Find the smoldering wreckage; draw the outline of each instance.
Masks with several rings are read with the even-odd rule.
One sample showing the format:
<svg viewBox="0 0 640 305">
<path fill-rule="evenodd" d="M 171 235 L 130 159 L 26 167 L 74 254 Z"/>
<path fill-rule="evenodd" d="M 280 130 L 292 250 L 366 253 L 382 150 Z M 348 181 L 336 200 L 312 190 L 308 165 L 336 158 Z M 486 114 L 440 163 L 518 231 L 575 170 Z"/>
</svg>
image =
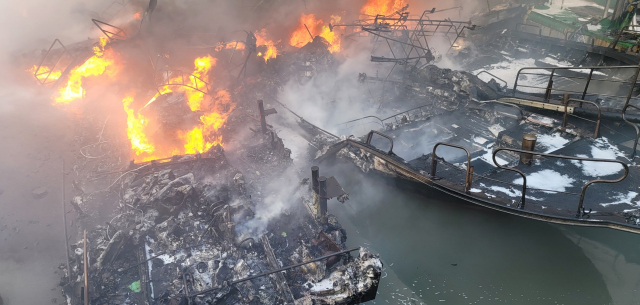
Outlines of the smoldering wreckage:
<svg viewBox="0 0 640 305">
<path fill-rule="evenodd" d="M 470 72 L 439 68 L 436 63 L 446 57 L 473 67 L 492 67 L 475 51 L 512 61 L 514 55 L 539 59 L 565 55 L 566 61 L 583 62 L 593 57 L 594 47 L 584 57 L 572 55 L 582 42 L 542 42 L 512 29 L 527 21 L 538 1 L 505 1 L 471 17 L 471 21 L 456 21 L 454 17 L 435 18 L 457 10 L 431 8 L 417 16 L 411 15 L 406 1 L 394 0 L 390 9 L 368 1 L 361 13 L 366 17 L 347 23 L 334 16 L 326 25 L 313 15 L 301 15 L 299 27 L 287 35 L 288 43 L 270 37 L 266 29 L 237 35 L 187 35 L 201 25 L 185 23 L 170 39 L 164 34 L 170 26 L 161 21 L 181 12 L 179 8 L 164 9 L 156 3 L 115 2 L 101 16 L 120 23 L 92 20 L 102 35 L 98 42 L 89 41 L 66 46 L 57 38 L 48 50 L 24 54 L 19 63 L 29 67 L 39 84 L 51 92 L 53 104 L 74 114 L 75 152 L 63 166 L 64 216 L 67 225 L 67 207 L 76 214 L 67 236 L 68 261 L 59 266 L 64 274 L 60 284 L 67 304 L 352 304 L 374 300 L 384 271 L 380 257 L 364 247 L 348 249 L 346 232 L 328 210 L 326 201 L 336 199 L 343 203 L 350 197 L 335 177 L 321 177 L 319 163 L 334 159 L 367 172 L 435 189 L 485 207 L 551 222 L 604 226 L 638 233 L 638 209 L 601 204 L 606 196 L 616 196 L 617 189 L 605 190 L 591 202 L 584 203 L 586 188 L 596 183 L 633 183 L 637 169 L 624 144 L 617 143 L 614 135 L 626 126 L 615 121 L 607 138 L 598 133 L 602 113 L 612 119 L 638 119 L 626 113 L 640 69 L 636 69 L 633 85 L 621 88 L 630 92 L 623 111 L 611 94 L 603 100 L 587 90 L 595 72 L 620 78 L 617 67 L 527 67 L 548 72 L 529 75 L 529 89 L 542 82 L 541 93 L 518 91 L 518 81 L 527 78 L 518 70 L 513 91 L 493 70 Z M 364 108 L 376 109 L 374 113 L 327 128 L 307 120 L 278 98 L 288 84 L 312 85 L 320 76 L 337 72 L 348 58 L 339 56 L 349 42 L 361 39 L 374 46 L 371 62 L 392 65 L 386 76 L 355 72 L 351 79 L 362 87 Z M 526 176 L 558 173 L 567 181 L 577 181 L 584 161 L 619 163 L 626 171 L 621 179 L 597 180 L 556 190 L 528 187 Z M 102 95 L 116 83 L 127 119 L 105 118 Z M 294 161 L 288 139 L 278 133 L 285 129 L 307 141 Z M 574 156 L 584 149 L 608 149 L 616 153 L 611 160 Z M 598 116 L 595 138 L 587 123 L 566 124 L 568 115 Z M 583 95 L 559 78 L 582 76 L 589 74 Z M 240 11 L 274 10 L 272 1 L 262 1 Z M 442 53 L 428 46 L 432 38 L 449 41 Z M 573 188 L 583 192 L 577 210 L 573 200 L 558 196 L 572 195 Z M 445 161 L 435 150 L 447 146 L 467 153 L 447 152 Z M 622 60 L 603 51 L 604 61 Z M 329 100 L 326 107 L 352 100 Z M 133 15 L 128 22 L 114 16 Z M 523 52 L 524 45 L 539 52 Z M 493 45 L 509 46 L 510 53 Z M 616 170 L 598 177 L 616 176 Z M 491 76 L 485 83 L 479 75 Z"/>
</svg>

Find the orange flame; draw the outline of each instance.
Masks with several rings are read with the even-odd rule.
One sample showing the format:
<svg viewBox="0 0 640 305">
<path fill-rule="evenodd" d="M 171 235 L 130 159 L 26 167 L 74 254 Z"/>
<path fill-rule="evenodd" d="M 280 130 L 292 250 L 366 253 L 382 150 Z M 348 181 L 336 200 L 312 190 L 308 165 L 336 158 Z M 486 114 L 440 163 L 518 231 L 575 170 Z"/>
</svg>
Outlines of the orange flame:
<svg viewBox="0 0 640 305">
<path fill-rule="evenodd" d="M 132 96 L 128 96 L 123 99 L 124 109 L 127 115 L 127 134 L 132 146 L 132 150 L 139 156 L 145 153 L 150 154 L 154 152 L 155 148 L 149 141 L 144 133 L 144 129 L 147 125 L 147 121 L 145 117 L 140 114 L 136 114 L 130 107 L 134 100 Z"/>
<path fill-rule="evenodd" d="M 262 30 L 254 32 L 257 39 L 257 46 L 266 46 L 267 50 L 263 53 L 259 53 L 258 56 L 264 58 L 265 62 L 272 58 L 276 58 L 278 54 L 278 51 L 275 45 L 281 41 L 274 42 L 271 40 L 267 39 L 267 33 L 266 29 L 262 29 Z"/>
<path fill-rule="evenodd" d="M 315 36 L 314 33 L 316 27 L 322 24 L 322 20 L 316 20 L 315 14 L 302 14 L 299 20 L 300 24 L 298 28 L 291 34 L 290 39 L 290 45 L 300 48 L 304 46 L 313 40 L 312 36 Z M 309 31 L 306 31 L 308 27 Z M 311 32 L 311 36 L 310 35 L 309 32 Z"/>
<path fill-rule="evenodd" d="M 311 14 L 308 15 L 302 14 L 299 27 L 290 35 L 290 45 L 300 48 L 313 40 L 311 36 L 322 36 L 330 45 L 328 49 L 331 53 L 335 53 L 341 51 L 341 38 L 336 31 L 332 32 L 328 25 L 324 25 L 324 21 L 321 19 L 316 19 L 315 15 Z M 333 24 L 339 23 L 342 17 L 335 15 L 331 16 Z"/>
<path fill-rule="evenodd" d="M 231 101 L 228 91 L 222 90 L 217 92 L 215 98 L 215 102 L 210 113 L 201 116 L 200 119 L 202 126 L 196 127 L 190 131 L 186 132 L 179 132 L 177 136 L 184 141 L 184 153 L 188 154 L 203 153 L 215 145 L 223 145 L 222 140 L 222 136 L 218 132 L 219 129 L 223 127 L 230 113 L 235 108 Z"/>
<path fill-rule="evenodd" d="M 184 141 L 184 154 L 190 154 L 203 153 L 215 145 L 222 145 L 222 136 L 213 137 L 211 140 L 207 140 L 203 134 L 209 131 L 210 127 L 206 125 L 202 125 L 204 126 L 199 126 L 190 131 L 185 132 L 181 131 L 178 134 L 179 138 Z M 212 113 L 208 115 L 204 115 L 200 118 L 202 123 L 213 121 L 220 121 L 224 122 L 217 113 Z"/>
<path fill-rule="evenodd" d="M 195 88 L 202 88 L 202 90 L 206 90 L 207 83 L 209 82 L 209 73 L 214 65 L 217 63 L 217 59 L 208 55 L 205 57 L 197 58 L 194 63 L 195 65 L 195 71 L 189 79 L 189 86 Z M 197 111 L 201 110 L 201 105 L 204 100 L 204 93 L 200 91 L 186 87 L 181 86 L 179 90 L 184 92 L 188 99 L 188 103 L 192 111 Z"/>
<path fill-rule="evenodd" d="M 372 16 L 381 15 L 390 15 L 402 9 L 406 4 L 406 0 L 367 0 L 367 2 L 360 12 L 363 14 Z"/>
<path fill-rule="evenodd" d="M 146 107 L 155 101 L 161 95 L 172 92 L 183 93 L 187 99 L 187 103 L 192 111 L 201 111 L 205 112 L 200 117 L 200 124 L 190 130 L 177 130 L 174 138 L 180 143 L 167 144 L 165 140 L 160 143 L 147 140 L 144 131 L 147 120 L 140 114 L 135 114 L 129 108 L 130 102 L 125 105 L 125 111 L 132 122 L 128 124 L 128 132 L 134 154 L 135 161 L 147 161 L 170 157 L 174 155 L 203 153 L 215 145 L 223 145 L 222 136 L 219 131 L 224 125 L 234 107 L 228 92 L 223 90 L 217 91 L 208 103 L 204 103 L 205 95 L 201 92 L 185 86 L 174 86 L 183 82 L 181 77 L 170 78 L 165 86 L 159 88 L 159 92 L 142 108 Z M 187 85 L 193 87 L 204 88 L 204 81 L 210 81 L 209 73 L 216 64 L 217 59 L 210 56 L 197 58 L 194 62 L 195 70 Z"/>
<path fill-rule="evenodd" d="M 141 20 L 142 18 L 142 14 L 139 12 L 138 12 L 134 14 L 133 19 L 136 20 Z"/>
<path fill-rule="evenodd" d="M 41 66 L 39 70 L 37 65 L 35 65 L 30 69 L 27 71 L 30 72 L 34 74 L 40 81 L 45 81 L 43 80 L 51 81 L 56 80 L 60 78 L 62 73 L 61 71 L 53 71 L 52 73 L 50 68 L 46 66 Z"/>
<path fill-rule="evenodd" d="M 107 38 L 101 36 L 99 46 L 94 46 L 93 50 L 95 55 L 90 58 L 81 65 L 73 69 L 69 75 L 66 87 L 60 88 L 58 93 L 53 97 L 54 101 L 54 105 L 65 105 L 69 104 L 73 101 L 84 97 L 85 91 L 82 86 L 82 79 L 91 76 L 98 76 L 104 74 L 106 70 L 108 75 L 113 77 L 118 73 L 118 69 L 115 65 L 115 54 L 111 49 L 105 50 Z"/>
<path fill-rule="evenodd" d="M 181 76 L 171 78 L 167 81 L 167 85 L 160 87 L 159 92 L 142 108 L 146 107 L 152 103 L 161 95 L 175 91 L 171 87 L 176 86 L 176 92 L 182 92 L 187 96 L 189 108 L 193 111 L 200 111 L 202 102 L 204 101 L 205 94 L 200 91 L 206 91 L 209 81 L 209 72 L 211 71 L 212 67 L 216 65 L 217 59 L 208 55 L 204 57 L 198 58 L 194 61 L 195 69 L 194 73 L 184 80 L 184 84 Z M 192 89 L 194 88 L 197 88 L 201 90 Z"/>
<path fill-rule="evenodd" d="M 127 131 L 135 161 L 141 162 L 160 159 L 170 157 L 174 155 L 203 153 L 215 145 L 223 145 L 223 138 L 219 131 L 224 126 L 230 113 L 235 107 L 231 101 L 229 92 L 221 90 L 216 93 L 206 114 L 200 115 L 200 124 L 190 130 L 178 130 L 175 134 L 175 138 L 179 143 L 168 144 L 161 138 L 162 144 L 153 142 L 145 133 L 145 129 L 149 121 L 139 113 L 136 113 L 130 106 L 133 101 L 132 97 L 128 96 L 123 100 L 123 104 L 127 117 Z"/>
</svg>

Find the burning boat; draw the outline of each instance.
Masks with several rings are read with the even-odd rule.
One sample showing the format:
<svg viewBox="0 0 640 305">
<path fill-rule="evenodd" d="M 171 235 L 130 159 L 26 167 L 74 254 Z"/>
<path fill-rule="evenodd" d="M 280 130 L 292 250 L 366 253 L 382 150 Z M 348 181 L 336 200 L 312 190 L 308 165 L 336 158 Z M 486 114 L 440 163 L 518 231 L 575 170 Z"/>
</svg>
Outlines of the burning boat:
<svg viewBox="0 0 640 305">
<path fill-rule="evenodd" d="M 382 263 L 379 256 L 362 247 L 347 248 L 347 233 L 327 209 L 327 201 L 334 197 L 343 202 L 349 197 L 334 177 L 320 176 L 318 167 L 302 172 L 300 166 L 294 166 L 290 150 L 265 118 L 278 112 L 258 98 L 271 92 L 279 82 L 263 87 L 252 78 L 258 73 L 279 73 L 282 82 L 294 79 L 303 82 L 333 66 L 332 53 L 340 49 L 339 41 L 326 32 L 321 19 L 310 25 L 311 39 L 304 38 L 289 56 L 279 56 L 279 47 L 267 30 L 247 31 L 245 36 L 216 37 L 222 41 L 201 49 L 192 47 L 199 42 L 169 39 L 157 33 L 150 20 L 173 12 L 141 7 L 134 3 L 121 9 L 134 17 L 117 24 L 94 19 L 93 23 L 102 35 L 99 40 L 66 45 L 57 39 L 29 71 L 43 88 L 51 94 L 51 104 L 67 111 L 77 124 L 78 153 L 72 156 L 73 164 L 64 166 L 64 187 L 73 195 L 62 203 L 64 208 L 69 204 L 78 216 L 67 240 L 68 261 L 60 267 L 65 272 L 61 284 L 68 304 L 356 304 L 374 299 L 382 274 Z M 267 64 L 279 61 L 283 69 L 273 70 Z M 65 235 L 68 229 L 65 210 Z M 161 43 L 181 44 L 168 46 Z"/>
<path fill-rule="evenodd" d="M 25 65 L 40 85 L 51 93 L 51 104 L 67 111 L 75 121 L 77 153 L 67 157 L 73 164 L 64 166 L 65 189 L 72 196 L 62 203 L 76 212 L 68 253 L 61 284 L 68 303 L 140 304 L 354 304 L 374 299 L 382 276 L 381 258 L 365 248 L 348 248 L 346 231 L 327 210 L 327 199 L 349 199 L 335 177 L 321 177 L 316 166 L 334 159 L 350 162 L 359 170 L 388 178 L 419 192 L 441 192 L 490 209 L 549 222 L 613 228 L 638 233 L 640 224 L 635 157 L 639 135 L 636 115 L 638 66 L 553 66 L 544 64 L 565 62 L 570 55 L 550 47 L 529 53 L 525 38 L 510 37 L 496 28 L 535 19 L 536 10 L 525 4 L 490 7 L 488 12 L 463 21 L 447 15 L 457 10 L 431 8 L 412 16 L 405 0 L 367 1 L 353 22 L 340 12 L 321 15 L 302 13 L 283 38 L 271 29 L 198 33 L 202 24 L 186 22 L 176 30 L 158 20 L 177 18 L 171 10 L 132 4 L 122 11 L 131 17 L 108 22 L 92 20 L 102 38 L 67 46 L 57 39 L 41 56 Z M 482 49 L 507 40 L 510 47 L 491 51 L 498 62 L 478 60 L 467 47 L 479 37 L 491 43 L 477 44 Z M 363 40 L 374 48 L 365 56 L 348 56 L 346 49 L 360 47 Z M 453 59 L 475 73 L 442 68 L 433 64 Z M 361 66 L 360 57 L 376 69 L 356 74 L 344 66 Z M 369 112 L 358 116 L 352 103 Z M 251 8 L 269 10 L 267 1 Z M 352 119 L 340 124 L 334 121 L 347 115 Z M 487 40 L 488 31 L 503 33 Z"/>
</svg>

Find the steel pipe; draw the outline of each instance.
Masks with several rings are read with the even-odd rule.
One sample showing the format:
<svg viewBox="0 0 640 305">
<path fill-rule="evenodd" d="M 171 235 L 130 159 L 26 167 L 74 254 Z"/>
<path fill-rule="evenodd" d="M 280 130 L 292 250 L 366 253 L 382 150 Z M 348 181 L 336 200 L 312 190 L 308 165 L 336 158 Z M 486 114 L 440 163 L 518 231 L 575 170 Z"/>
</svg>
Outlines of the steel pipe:
<svg viewBox="0 0 640 305">
<path fill-rule="evenodd" d="M 465 178 L 465 192 L 469 192 L 471 188 L 472 182 L 473 168 L 471 165 L 471 157 L 470 153 L 467 149 L 463 147 L 458 145 L 440 142 L 434 146 L 432 156 L 431 166 L 431 170 L 430 174 L 433 179 L 436 175 L 437 165 L 437 161 L 438 157 L 436 153 L 437 148 L 441 145 L 460 149 L 465 151 L 467 155 L 467 168 Z"/>
<path fill-rule="evenodd" d="M 371 141 L 373 136 L 373 134 L 377 134 L 389 140 L 391 144 L 391 146 L 388 152 L 386 153 L 390 155 L 393 154 L 393 140 L 391 137 L 384 134 L 380 132 L 373 130 L 371 131 L 370 131 L 364 144 L 371 145 Z"/>
</svg>

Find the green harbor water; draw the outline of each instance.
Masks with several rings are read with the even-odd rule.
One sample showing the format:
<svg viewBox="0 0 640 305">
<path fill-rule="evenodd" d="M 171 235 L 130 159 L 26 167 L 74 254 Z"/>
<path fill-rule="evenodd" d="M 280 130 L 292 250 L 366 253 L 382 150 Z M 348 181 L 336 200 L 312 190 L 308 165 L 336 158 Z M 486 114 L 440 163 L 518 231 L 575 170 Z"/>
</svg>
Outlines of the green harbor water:
<svg viewBox="0 0 640 305">
<path fill-rule="evenodd" d="M 438 195 L 435 191 L 421 195 L 395 186 L 393 181 L 384 180 L 370 173 L 365 175 L 351 165 L 324 166 L 321 170 L 322 174 L 335 175 L 350 195 L 350 200 L 343 204 L 333 200 L 329 204 L 330 213 L 335 215 L 348 232 L 348 246 L 365 246 L 380 254 L 385 266 L 377 298 L 371 304 L 637 304 L 640 300 L 640 236 L 608 229 L 565 226 L 550 224 L 477 207 L 447 196 Z"/>
</svg>

